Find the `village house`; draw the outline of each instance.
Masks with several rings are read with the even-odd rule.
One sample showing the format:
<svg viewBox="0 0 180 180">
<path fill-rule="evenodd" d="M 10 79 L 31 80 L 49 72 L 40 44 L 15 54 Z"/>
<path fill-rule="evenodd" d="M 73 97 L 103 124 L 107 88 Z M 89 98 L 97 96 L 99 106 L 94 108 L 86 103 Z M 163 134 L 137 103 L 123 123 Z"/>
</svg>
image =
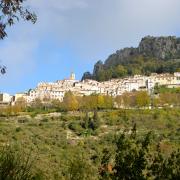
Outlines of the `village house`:
<svg viewBox="0 0 180 180">
<path fill-rule="evenodd" d="M 164 74 L 159 74 L 153 73 L 149 76 L 137 75 L 131 77 L 115 79 L 110 79 L 112 80 L 102 82 L 98 82 L 94 80 L 87 79 L 82 81 L 75 80 L 75 74 L 72 72 L 70 78 L 62 80 L 59 80 L 55 82 L 40 82 L 35 89 L 31 89 L 28 93 L 19 93 L 15 94 L 14 99 L 15 103 L 19 98 L 24 98 L 27 103 L 30 103 L 36 99 L 47 100 L 51 99 L 51 100 L 55 99 L 62 102 L 66 92 L 70 91 L 74 94 L 78 96 L 87 96 L 92 94 L 96 94 L 109 95 L 115 97 L 122 94 L 126 92 L 138 91 L 143 90 L 147 91 L 150 93 L 152 93 L 155 86 L 157 85 L 161 86 L 162 85 L 166 86 L 170 88 L 175 87 L 180 87 L 180 71 L 173 74 L 166 73 Z M 9 102 L 13 101 L 12 96 L 5 94 L 0 94 L 0 102 Z"/>
<path fill-rule="evenodd" d="M 168 74 L 170 73 L 162 74 L 158 74 L 154 73 L 149 76 L 137 75 L 130 77 L 119 79 L 112 79 L 108 81 L 102 82 L 98 82 L 94 80 L 89 79 L 81 81 L 75 80 L 75 75 L 76 74 L 72 73 L 69 79 L 61 80 L 57 81 L 54 83 L 39 83 L 36 89 L 29 91 L 30 101 L 32 101 L 37 98 L 44 99 L 44 98 L 51 99 L 57 99 L 61 101 L 63 101 L 64 96 L 66 92 L 70 91 L 76 95 L 81 96 L 87 96 L 93 94 L 98 94 L 114 96 L 122 95 L 125 92 L 137 91 L 141 90 L 145 90 L 149 92 L 153 89 L 155 85 L 166 85 L 169 87 L 176 87 L 180 86 L 180 73 Z"/>
<path fill-rule="evenodd" d="M 5 93 L 0 93 L 0 105 L 9 105 L 12 101 L 13 96 L 9 95 L 11 94 Z"/>
</svg>

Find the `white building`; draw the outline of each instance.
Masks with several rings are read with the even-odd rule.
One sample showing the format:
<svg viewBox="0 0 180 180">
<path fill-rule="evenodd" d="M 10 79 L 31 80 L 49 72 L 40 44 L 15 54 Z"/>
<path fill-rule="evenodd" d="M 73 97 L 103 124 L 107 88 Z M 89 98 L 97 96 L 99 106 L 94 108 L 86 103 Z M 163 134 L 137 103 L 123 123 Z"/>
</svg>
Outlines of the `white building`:
<svg viewBox="0 0 180 180">
<path fill-rule="evenodd" d="M 178 71 L 177 73 L 171 74 L 168 73 L 164 74 L 158 74 L 154 73 L 149 76 L 136 75 L 132 77 L 125 78 L 119 79 L 112 79 L 108 81 L 102 82 L 98 82 L 94 80 L 88 80 L 88 79 L 81 82 L 82 81 L 75 80 L 75 74 L 72 73 L 69 79 L 61 80 L 54 82 L 47 83 L 43 82 L 39 83 L 35 89 L 31 90 L 30 90 L 28 94 L 22 93 L 17 94 L 15 95 L 15 99 L 16 101 L 18 97 L 23 97 L 28 101 L 26 102 L 31 102 L 38 98 L 42 100 L 47 99 L 56 99 L 62 101 L 66 92 L 70 91 L 76 95 L 81 96 L 85 95 L 87 96 L 93 94 L 98 94 L 114 96 L 121 95 L 125 92 L 137 91 L 142 90 L 146 90 L 151 93 L 153 89 L 156 84 L 159 85 L 165 85 L 169 87 L 180 87 L 180 74 Z M 5 98 L 8 99 L 8 97 Z"/>
<path fill-rule="evenodd" d="M 31 102 L 38 98 L 39 99 L 43 100 L 48 99 L 55 99 L 61 101 L 63 101 L 64 96 L 65 92 L 64 90 L 44 90 L 34 89 L 36 90 L 32 90 L 29 92 L 29 96 L 28 101 Z"/>
<path fill-rule="evenodd" d="M 13 96 L 9 95 L 11 94 L 5 93 L 0 93 L 0 102 L 5 103 L 11 103 L 12 101 Z"/>
</svg>

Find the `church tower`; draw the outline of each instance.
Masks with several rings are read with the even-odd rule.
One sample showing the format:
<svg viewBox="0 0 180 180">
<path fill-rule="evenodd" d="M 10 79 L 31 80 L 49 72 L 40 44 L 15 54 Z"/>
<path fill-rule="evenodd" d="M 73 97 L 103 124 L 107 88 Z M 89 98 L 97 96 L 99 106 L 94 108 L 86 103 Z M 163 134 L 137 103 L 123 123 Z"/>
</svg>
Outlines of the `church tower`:
<svg viewBox="0 0 180 180">
<path fill-rule="evenodd" d="M 72 72 L 71 71 L 70 80 L 75 80 L 75 74 L 76 73 Z"/>
</svg>

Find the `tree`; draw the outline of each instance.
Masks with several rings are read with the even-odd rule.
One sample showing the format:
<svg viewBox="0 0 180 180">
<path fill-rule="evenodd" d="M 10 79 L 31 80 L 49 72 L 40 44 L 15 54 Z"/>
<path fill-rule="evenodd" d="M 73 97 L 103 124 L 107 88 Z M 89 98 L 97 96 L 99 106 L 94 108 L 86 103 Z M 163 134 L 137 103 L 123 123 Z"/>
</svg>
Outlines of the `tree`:
<svg viewBox="0 0 180 180">
<path fill-rule="evenodd" d="M 153 179 L 159 180 L 161 179 L 176 180 L 180 179 L 180 165 L 179 167 L 180 159 L 180 151 L 173 151 L 170 155 L 169 157 L 165 158 L 158 146 L 157 145 L 157 150 L 156 154 L 151 158 L 153 159 L 151 165 L 149 165 L 148 170 L 147 176 L 150 177 L 156 177 Z"/>
<path fill-rule="evenodd" d="M 88 180 L 97 179 L 96 176 L 96 169 L 93 165 L 91 161 L 86 157 L 88 157 L 87 154 L 84 153 L 80 145 L 78 145 L 80 146 L 76 148 L 76 147 L 73 148 L 73 152 L 70 154 L 69 155 L 69 159 L 67 161 L 67 169 L 64 174 L 65 174 L 65 179 L 70 180 Z M 62 179 L 64 179 L 63 177 Z"/>
<path fill-rule="evenodd" d="M 112 109 L 114 105 L 114 101 L 112 96 L 106 95 L 108 96 L 104 96 L 104 108 L 108 109 Z"/>
<path fill-rule="evenodd" d="M 78 110 L 79 106 L 79 104 L 76 97 L 75 97 L 71 91 L 70 91 L 66 93 L 64 97 L 63 104 L 64 109 L 67 111 L 74 111 Z"/>
<path fill-rule="evenodd" d="M 123 77 L 127 75 L 127 71 L 125 67 L 121 65 L 119 65 L 115 68 L 114 73 L 114 78 L 121 77 Z"/>
<path fill-rule="evenodd" d="M 110 164 L 111 154 L 108 149 L 105 148 L 102 153 L 103 154 L 101 162 L 101 167 L 99 168 L 100 180 L 105 180 L 103 179 L 107 180 L 111 180 L 112 178 L 111 179 L 112 169 L 112 165 Z"/>
<path fill-rule="evenodd" d="M 106 71 L 104 70 L 99 70 L 97 76 L 97 80 L 100 81 L 105 81 L 106 79 Z"/>
<path fill-rule="evenodd" d="M 105 106 L 104 96 L 100 95 L 97 96 L 97 101 L 98 105 L 97 103 L 98 109 L 103 109 Z"/>
<path fill-rule="evenodd" d="M 116 146 L 115 158 L 112 154 L 110 155 L 108 151 L 104 151 L 103 161 L 101 163 L 101 167 L 103 167 L 103 171 L 100 171 L 100 175 L 103 180 L 105 176 L 107 179 L 120 180 L 137 180 L 156 179 L 154 180 L 168 179 L 172 180 L 180 178 L 180 169 L 179 165 L 180 159 L 180 150 L 173 151 L 169 156 L 162 154 L 159 144 L 158 144 L 156 149 L 152 151 L 151 147 L 153 139 L 150 131 L 145 137 L 139 139 L 136 133 L 136 125 L 134 125 L 130 135 L 123 133 L 117 136 L 115 144 Z M 113 171 L 111 172 L 106 168 L 110 161 L 110 159 L 114 159 Z"/>
<path fill-rule="evenodd" d="M 137 91 L 135 95 L 136 101 L 136 105 L 139 107 L 145 107 L 149 105 L 150 103 L 150 98 L 147 92 L 145 91 L 138 91 L 138 93 Z"/>
<path fill-rule="evenodd" d="M 113 169 L 114 170 L 113 179 L 119 180 L 122 179 L 130 180 L 131 179 L 137 180 L 142 179 L 142 180 L 145 179 L 144 175 L 144 171 L 146 168 L 147 161 L 146 156 L 149 150 L 150 136 L 150 134 L 148 134 L 142 142 L 138 141 L 134 132 L 133 131 L 129 138 L 128 136 L 127 138 L 125 134 L 120 135 L 116 142 L 117 150 L 116 149 L 115 161 L 115 165 Z"/>
<path fill-rule="evenodd" d="M 97 104 L 98 106 L 97 99 L 97 95 L 93 94 L 89 96 L 83 96 L 81 101 L 81 105 L 80 105 L 82 110 L 84 110 L 88 111 L 97 109 Z"/>
<path fill-rule="evenodd" d="M 7 34 L 6 30 L 7 26 L 11 26 L 15 24 L 15 21 L 19 21 L 20 18 L 26 20 L 26 21 L 30 21 L 33 23 L 35 23 L 37 19 L 37 18 L 36 14 L 31 12 L 26 8 L 23 5 L 26 0 L 1 0 L 0 3 L 0 39 L 4 39 L 7 35 Z M 0 65 L 0 74 L 5 74 L 6 72 L 6 66 L 2 65 Z"/>
<path fill-rule="evenodd" d="M 0 72 L 1 74 L 5 74 L 6 72 L 6 67 L 5 66 L 1 66 L 0 64 Z"/>
<path fill-rule="evenodd" d="M 31 12 L 23 6 L 25 1 L 26 0 L 1 0 L 0 3 L 0 7 L 1 11 L 0 16 L 0 39 L 4 39 L 4 38 L 6 35 L 7 37 L 6 28 L 8 25 L 11 26 L 15 23 L 16 19 L 17 21 L 21 18 L 27 21 L 32 21 L 30 22 L 35 23 L 37 19 L 37 16 L 33 13 Z"/>
<path fill-rule="evenodd" d="M 125 108 L 127 108 L 135 106 L 135 98 L 134 93 L 129 93 L 127 92 L 123 94 L 122 97 L 122 101 Z"/>
<path fill-rule="evenodd" d="M 61 101 L 57 99 L 53 99 L 51 102 L 53 108 L 55 108 L 59 110 L 63 109 L 62 108 L 62 102 Z"/>
</svg>

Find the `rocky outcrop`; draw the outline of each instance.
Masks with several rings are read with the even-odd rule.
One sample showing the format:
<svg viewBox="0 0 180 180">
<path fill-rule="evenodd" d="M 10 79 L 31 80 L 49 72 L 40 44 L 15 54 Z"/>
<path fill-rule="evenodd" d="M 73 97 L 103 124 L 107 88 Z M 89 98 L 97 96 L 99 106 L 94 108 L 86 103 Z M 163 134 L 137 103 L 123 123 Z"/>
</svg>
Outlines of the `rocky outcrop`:
<svg viewBox="0 0 180 180">
<path fill-rule="evenodd" d="M 148 36 L 144 38 L 143 38 L 140 43 L 138 48 L 139 50 L 139 54 L 146 55 L 144 56 L 156 57 L 156 58 L 165 60 L 166 59 L 171 59 L 180 58 L 180 38 L 177 38 L 173 36 L 165 37 L 154 37 Z"/>
<path fill-rule="evenodd" d="M 121 65 L 126 64 L 133 61 L 134 57 L 136 57 L 140 56 L 153 58 L 159 60 L 165 61 L 169 60 L 180 59 L 180 38 L 176 38 L 175 36 L 161 37 L 157 37 L 147 36 L 143 38 L 142 38 L 141 42 L 140 42 L 138 47 L 136 48 L 130 47 L 132 48 L 125 48 L 117 51 L 114 54 L 110 55 L 104 63 L 102 61 L 98 61 L 94 66 L 93 74 L 89 73 L 90 74 L 85 73 L 83 77 L 88 78 L 90 77 L 96 79 L 97 74 L 101 71 L 103 70 L 107 70 L 118 65 Z"/>
<path fill-rule="evenodd" d="M 81 80 L 82 81 L 86 79 L 93 79 L 93 75 L 88 71 L 84 73 Z"/>
<path fill-rule="evenodd" d="M 99 71 L 103 70 L 104 68 L 103 62 L 100 60 L 94 65 L 93 76 L 96 76 L 97 75 Z"/>
<path fill-rule="evenodd" d="M 109 58 L 105 61 L 104 66 L 107 68 L 113 66 L 115 66 L 122 63 L 132 57 L 139 54 L 138 49 L 139 48 L 134 48 L 130 47 L 132 48 L 125 48 L 121 50 L 115 51 L 117 52 L 109 56 Z"/>
</svg>

